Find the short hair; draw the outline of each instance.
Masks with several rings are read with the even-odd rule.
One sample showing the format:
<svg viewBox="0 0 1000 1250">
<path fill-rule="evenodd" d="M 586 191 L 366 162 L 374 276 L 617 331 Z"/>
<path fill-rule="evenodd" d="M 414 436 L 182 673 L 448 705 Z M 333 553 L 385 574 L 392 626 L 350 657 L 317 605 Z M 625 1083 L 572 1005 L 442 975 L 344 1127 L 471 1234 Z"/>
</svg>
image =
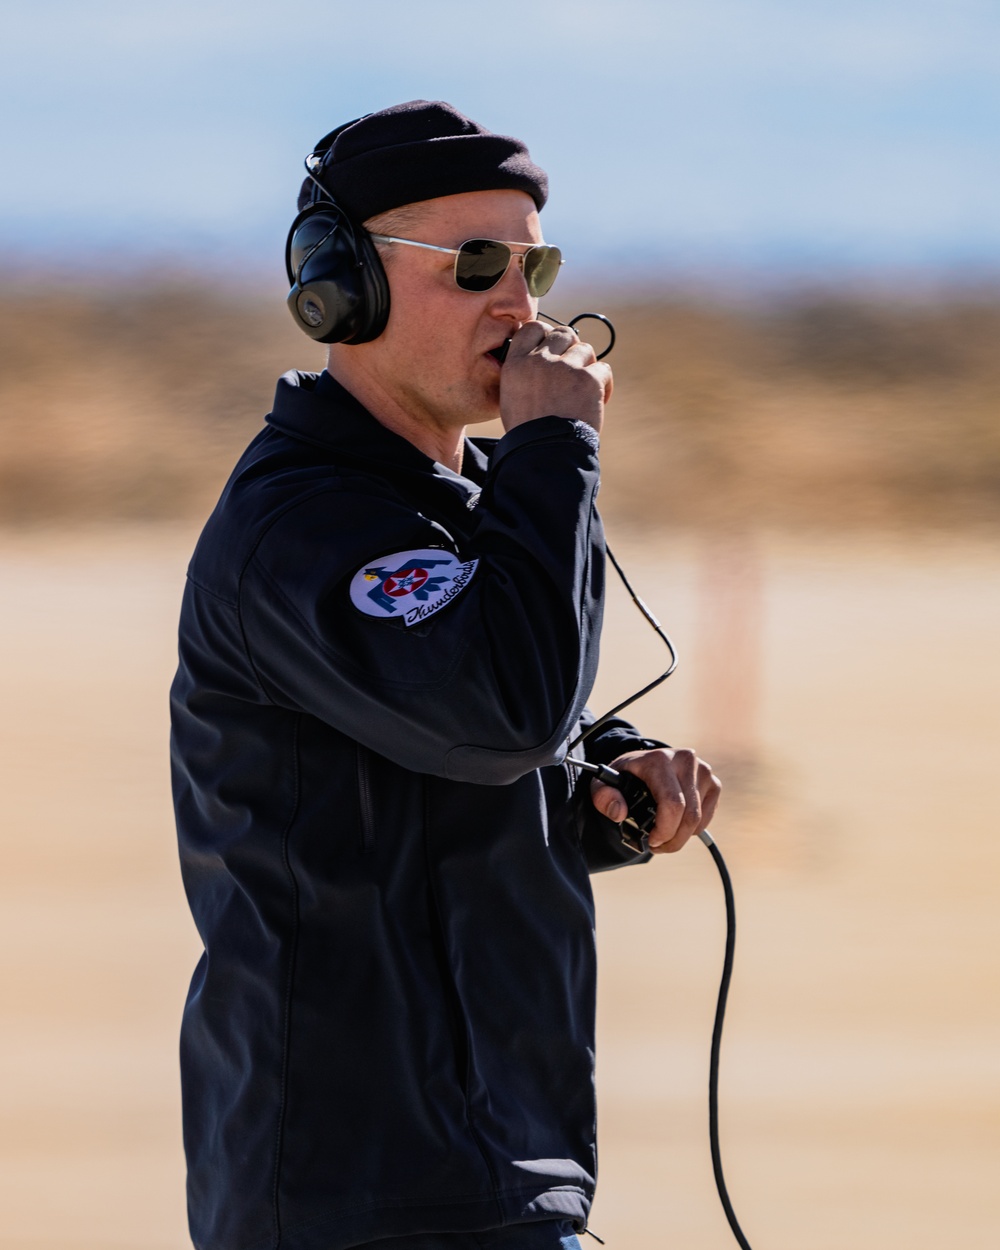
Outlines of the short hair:
<svg viewBox="0 0 1000 1250">
<path fill-rule="evenodd" d="M 407 204 L 385 211 L 369 218 L 362 224 L 369 233 L 407 238 L 415 233 L 419 234 L 421 225 L 426 217 L 426 201 Z M 374 240 L 375 245 L 384 264 L 394 250 L 391 245 Z"/>
</svg>

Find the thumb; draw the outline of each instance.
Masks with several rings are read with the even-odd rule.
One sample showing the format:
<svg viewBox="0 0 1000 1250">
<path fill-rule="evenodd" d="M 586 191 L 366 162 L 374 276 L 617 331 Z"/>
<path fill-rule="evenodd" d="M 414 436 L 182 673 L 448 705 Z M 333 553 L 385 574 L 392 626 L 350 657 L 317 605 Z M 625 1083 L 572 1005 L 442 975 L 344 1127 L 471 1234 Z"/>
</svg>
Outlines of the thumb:
<svg viewBox="0 0 1000 1250">
<path fill-rule="evenodd" d="M 614 787 L 595 780 L 591 783 L 591 792 L 593 805 L 602 815 L 619 824 L 628 815 L 628 807 L 620 792 Z"/>
</svg>

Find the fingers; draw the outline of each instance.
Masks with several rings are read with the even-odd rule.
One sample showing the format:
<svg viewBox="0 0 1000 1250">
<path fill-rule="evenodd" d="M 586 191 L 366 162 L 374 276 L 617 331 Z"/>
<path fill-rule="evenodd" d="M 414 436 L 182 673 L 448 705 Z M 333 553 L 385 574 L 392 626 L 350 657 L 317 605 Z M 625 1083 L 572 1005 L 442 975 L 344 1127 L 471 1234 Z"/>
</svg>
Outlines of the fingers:
<svg viewBox="0 0 1000 1250">
<path fill-rule="evenodd" d="M 547 333 L 540 348 L 554 356 L 570 357 L 584 365 L 591 363 L 591 360 L 585 359 L 585 350 L 590 347 L 581 341 L 575 330 L 567 326 L 553 326 L 548 328 Z M 592 347 L 589 356 L 594 359 Z"/>
<path fill-rule="evenodd" d="M 583 342 L 571 327 L 559 325 L 550 327 L 535 319 L 524 323 L 512 337 L 500 379 L 500 410 L 505 429 L 509 430 L 525 422 L 547 416 L 557 416 L 583 421 L 600 433 L 603 421 L 604 405 L 612 390 L 611 367 L 597 362 L 592 345 Z"/>
<path fill-rule="evenodd" d="M 518 356 L 525 356 L 537 348 L 544 341 L 549 327 L 540 321 L 534 320 L 525 322 L 516 331 L 511 338 L 507 358 L 508 362 Z"/>
<path fill-rule="evenodd" d="M 647 783 L 657 804 L 657 815 L 655 825 L 648 838 L 650 849 L 663 852 L 679 850 L 693 834 L 697 833 L 702 813 L 701 797 L 696 782 L 696 758 L 692 751 L 678 751 L 674 753 L 672 769 L 662 768 Z"/>
<path fill-rule="evenodd" d="M 557 357 L 568 363 L 581 367 L 598 380 L 603 392 L 602 402 L 605 404 L 610 400 L 613 389 L 613 374 L 610 366 L 598 361 L 593 346 L 580 338 L 575 330 L 568 326 L 557 326 L 549 328 L 547 333 L 534 350 L 546 354 L 553 359 Z"/>
<path fill-rule="evenodd" d="M 619 824 L 624 819 L 628 813 L 627 805 L 619 790 L 612 786 L 603 783 L 595 779 L 592 783 L 591 788 L 592 801 L 596 809 L 607 818 Z"/>
<path fill-rule="evenodd" d="M 606 404 L 610 401 L 613 390 L 613 376 L 611 367 L 600 362 L 596 362 L 587 369 L 602 381 L 603 389 L 603 403 Z"/>
<path fill-rule="evenodd" d="M 689 749 L 658 748 L 654 750 L 629 753 L 616 759 L 613 764 L 616 769 L 631 771 L 646 784 L 657 805 L 656 821 L 648 837 L 648 845 L 653 853 L 674 853 L 682 848 L 692 836 L 707 826 L 714 816 L 721 792 L 721 784 L 707 763 Z M 595 786 L 592 793 L 595 806 L 611 819 L 621 820 L 623 816 L 611 815 L 612 797 L 602 793 L 614 787 Z"/>
<path fill-rule="evenodd" d="M 682 848 L 690 838 L 708 825 L 714 815 L 721 791 L 721 783 L 712 773 L 710 766 L 690 750 L 678 750 L 673 752 L 672 766 L 661 774 L 662 800 L 655 786 L 647 782 L 657 802 L 657 819 L 649 838 L 650 849 L 657 853 L 674 853 Z"/>
<path fill-rule="evenodd" d="M 702 808 L 701 819 L 697 832 L 707 828 L 713 820 L 721 795 L 722 783 L 713 773 L 710 766 L 699 760 L 700 769 L 698 782 Z"/>
<path fill-rule="evenodd" d="M 524 356 L 541 351 L 552 357 L 564 356 L 570 348 L 582 347 L 589 350 L 590 359 L 581 359 L 579 363 L 586 365 L 596 359 L 589 344 L 583 344 L 573 327 L 558 325 L 550 326 L 538 320 L 524 322 L 512 338 L 508 359 L 512 356 Z"/>
</svg>

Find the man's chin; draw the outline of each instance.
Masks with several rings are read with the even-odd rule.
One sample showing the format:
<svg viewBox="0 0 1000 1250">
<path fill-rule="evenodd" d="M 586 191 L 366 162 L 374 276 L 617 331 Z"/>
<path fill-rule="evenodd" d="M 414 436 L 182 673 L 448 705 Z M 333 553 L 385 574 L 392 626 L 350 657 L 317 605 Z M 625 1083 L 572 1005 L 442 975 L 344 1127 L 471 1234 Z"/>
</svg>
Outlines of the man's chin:
<svg viewBox="0 0 1000 1250">
<path fill-rule="evenodd" d="M 499 393 L 496 397 L 478 405 L 467 414 L 466 421 L 467 425 L 481 425 L 495 421 L 499 422 L 501 417 L 501 410 L 499 400 Z"/>
<path fill-rule="evenodd" d="M 494 384 L 487 387 L 484 392 L 479 392 L 474 403 L 470 402 L 465 412 L 465 423 L 471 425 L 479 425 L 492 421 L 501 419 L 499 379 Z"/>
</svg>

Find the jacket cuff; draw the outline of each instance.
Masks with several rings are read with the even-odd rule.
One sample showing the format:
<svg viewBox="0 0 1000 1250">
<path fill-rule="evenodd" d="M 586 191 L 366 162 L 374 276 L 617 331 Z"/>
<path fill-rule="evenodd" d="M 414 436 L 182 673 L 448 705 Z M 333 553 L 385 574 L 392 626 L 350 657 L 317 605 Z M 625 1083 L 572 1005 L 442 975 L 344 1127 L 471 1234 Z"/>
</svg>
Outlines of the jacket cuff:
<svg viewBox="0 0 1000 1250">
<path fill-rule="evenodd" d="M 536 443 L 553 442 L 583 443 L 590 452 L 597 453 L 600 441 L 597 432 L 590 426 L 582 421 L 553 416 L 546 416 L 523 423 L 505 434 L 498 442 L 492 453 L 490 466 L 493 470 L 504 457 L 524 446 Z"/>
<path fill-rule="evenodd" d="M 595 736 L 585 741 L 584 746 L 585 758 L 594 763 L 609 765 L 619 756 L 631 751 L 669 748 L 669 744 L 660 740 L 637 736 L 634 731 L 623 728 L 611 728 L 604 732 L 599 731 Z"/>
</svg>

